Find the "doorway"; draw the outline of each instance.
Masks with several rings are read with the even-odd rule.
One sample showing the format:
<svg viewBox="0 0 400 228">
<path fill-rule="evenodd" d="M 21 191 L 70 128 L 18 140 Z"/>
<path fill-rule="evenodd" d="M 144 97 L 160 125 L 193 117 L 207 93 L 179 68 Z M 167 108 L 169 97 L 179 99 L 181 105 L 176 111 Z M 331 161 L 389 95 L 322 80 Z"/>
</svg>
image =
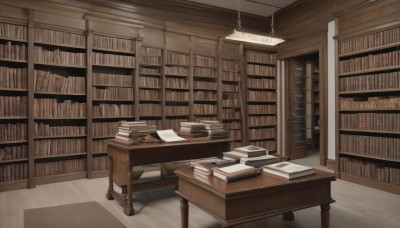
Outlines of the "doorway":
<svg viewBox="0 0 400 228">
<path fill-rule="evenodd" d="M 285 60 L 286 88 L 288 92 L 285 103 L 287 112 L 286 139 L 287 156 L 292 160 L 306 157 L 314 154 L 319 153 L 320 141 L 320 111 L 319 80 L 320 76 L 319 69 L 319 52 L 309 54 L 295 57 Z"/>
</svg>

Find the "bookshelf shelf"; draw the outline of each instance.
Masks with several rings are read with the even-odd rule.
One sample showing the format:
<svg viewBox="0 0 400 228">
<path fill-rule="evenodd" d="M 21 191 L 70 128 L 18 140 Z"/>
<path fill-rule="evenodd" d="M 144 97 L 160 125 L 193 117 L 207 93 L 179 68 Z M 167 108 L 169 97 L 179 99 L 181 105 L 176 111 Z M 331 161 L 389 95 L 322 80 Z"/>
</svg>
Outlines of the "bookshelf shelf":
<svg viewBox="0 0 400 228">
<path fill-rule="evenodd" d="M 275 91 L 277 89 L 275 88 L 265 88 L 253 87 L 249 87 L 246 89 L 251 90 L 271 90 Z"/>
<path fill-rule="evenodd" d="M 35 122 L 36 121 L 49 120 L 84 120 L 87 118 L 85 117 L 34 117 Z"/>
<path fill-rule="evenodd" d="M 96 102 L 113 102 L 111 103 L 120 102 L 133 102 L 133 100 L 129 99 L 94 99 L 91 101 Z"/>
<path fill-rule="evenodd" d="M 139 86 L 139 89 L 144 89 L 157 90 L 161 90 L 162 88 L 161 87 L 157 87 L 145 86 Z"/>
<path fill-rule="evenodd" d="M 86 94 L 82 93 L 63 93 L 47 92 L 39 92 L 35 91 L 34 93 L 40 95 L 50 95 L 65 96 L 86 96 Z"/>
<path fill-rule="evenodd" d="M 113 68 L 126 69 L 133 69 L 136 67 L 132 66 L 119 66 L 113 65 L 97 64 L 92 64 L 93 67 L 109 68 Z"/>
<path fill-rule="evenodd" d="M 93 139 L 97 139 L 95 140 L 100 139 L 106 139 L 113 138 L 116 136 L 114 135 L 106 135 L 102 136 L 93 136 Z"/>
<path fill-rule="evenodd" d="M 99 117 L 95 116 L 91 118 L 95 120 L 98 119 L 96 120 L 105 119 L 133 119 L 136 117 L 132 116 L 107 116 Z"/>
<path fill-rule="evenodd" d="M 29 91 L 27 89 L 13 88 L 0 88 L 0 91 L 16 92 L 25 92 Z"/>
<path fill-rule="evenodd" d="M 86 69 L 86 66 L 69 65 L 57 64 L 46 63 L 40 62 L 35 62 L 34 64 L 36 65 L 49 66 L 53 67 L 68 68 Z"/>
<path fill-rule="evenodd" d="M 249 125 L 249 128 L 270 128 L 278 126 L 275 124 L 271 124 L 273 125 L 256 125 L 258 126 L 254 125 Z"/>
<path fill-rule="evenodd" d="M 33 159 L 37 160 L 40 160 L 56 158 L 71 157 L 81 156 L 85 156 L 88 154 L 85 152 L 81 153 L 77 153 L 65 154 L 54 155 L 44 156 L 38 156 Z"/>
<path fill-rule="evenodd" d="M 248 74 L 246 75 L 250 78 L 274 78 L 272 79 L 277 78 L 275 76 L 271 75 L 260 75 L 252 74 Z"/>
<path fill-rule="evenodd" d="M 340 122 L 337 127 L 338 135 L 338 146 L 336 156 L 338 163 L 337 168 L 340 178 L 353 182 L 382 190 L 400 194 L 400 188 L 398 180 L 394 177 L 400 173 L 400 158 L 398 146 L 400 142 L 399 135 L 400 106 L 398 101 L 400 97 L 400 88 L 393 88 L 393 85 L 397 85 L 399 80 L 400 64 L 398 57 L 400 45 L 400 37 L 392 35 L 400 33 L 400 28 L 396 27 L 344 40 L 339 40 L 339 47 L 338 66 L 339 70 L 337 77 L 339 84 L 338 92 L 340 109 L 337 114 Z"/>
<path fill-rule="evenodd" d="M 247 115 L 252 116 L 263 116 L 264 115 L 268 116 L 269 114 L 269 116 L 274 115 L 276 115 L 276 113 L 250 113 Z"/>
<path fill-rule="evenodd" d="M 20 60 L 12 59 L 4 58 L 0 58 L 0 62 L 4 62 L 17 63 L 21 63 L 26 64 L 29 62 L 26 60 Z"/>
<path fill-rule="evenodd" d="M 28 160 L 28 158 L 21 158 L 23 159 L 18 159 L 4 160 L 0 160 L 0 164 L 16 163 L 23 162 L 27 162 Z"/>
<path fill-rule="evenodd" d="M 35 45 L 46 46 L 50 46 L 60 48 L 77 49 L 82 50 L 86 50 L 86 47 L 84 46 L 77 46 L 65 44 L 50 43 L 46 42 L 39 42 L 35 41 L 34 44 Z"/>
<path fill-rule="evenodd" d="M 29 41 L 26 39 L 17 39 L 13 38 L 9 37 L 11 38 L 4 37 L 0 37 L 0 40 L 15 42 L 22 43 L 26 43 Z"/>
<path fill-rule="evenodd" d="M 119 54 L 131 55 L 135 55 L 135 52 L 131 51 L 126 51 L 120 50 L 110 49 L 104 48 L 92 47 L 93 52 L 94 51 L 105 52 Z"/>
<path fill-rule="evenodd" d="M 99 84 L 92 84 L 93 87 L 112 87 L 127 88 L 134 88 L 134 86 L 124 85 L 115 85 Z"/>
<path fill-rule="evenodd" d="M 139 73 L 140 76 L 149 77 L 161 77 L 162 75 L 163 74 L 155 73 Z"/>
<path fill-rule="evenodd" d="M 0 141 L 0 145 L 4 145 L 15 144 L 23 144 L 29 142 L 26 140 L 17 140 L 13 141 Z"/>
<path fill-rule="evenodd" d="M 184 75 L 170 74 L 165 74 L 166 77 L 175 78 L 188 78 L 188 75 Z"/>
<path fill-rule="evenodd" d="M 180 87 L 182 88 L 167 87 L 164 89 L 169 90 L 179 90 L 188 91 L 191 89 L 187 87 L 188 88 L 184 88 Z"/>
<path fill-rule="evenodd" d="M 24 120 L 29 118 L 26 116 L 0 116 L 0 120 Z"/>
<path fill-rule="evenodd" d="M 34 138 L 35 140 L 48 139 L 52 139 L 67 138 L 83 138 L 88 136 L 86 135 L 61 135 L 57 136 L 35 136 Z"/>
<path fill-rule="evenodd" d="M 150 64 L 140 63 L 140 66 L 143 67 L 158 68 L 162 67 L 162 65 L 158 64 Z M 139 73 L 142 75 L 143 75 L 143 73 Z M 152 75 L 154 74 L 150 74 L 148 75 Z M 156 56 L 159 57 L 161 56 Z M 159 73 L 158 75 L 160 75 Z"/>
</svg>

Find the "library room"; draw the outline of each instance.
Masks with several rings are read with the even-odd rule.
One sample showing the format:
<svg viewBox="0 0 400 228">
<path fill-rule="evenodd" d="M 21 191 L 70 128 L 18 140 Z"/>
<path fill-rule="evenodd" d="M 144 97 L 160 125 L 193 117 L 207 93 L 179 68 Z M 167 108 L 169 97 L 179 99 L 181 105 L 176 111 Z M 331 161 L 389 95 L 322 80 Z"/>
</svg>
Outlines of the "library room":
<svg viewBox="0 0 400 228">
<path fill-rule="evenodd" d="M 400 228 L 400 20 L 400 0 L 111 0 L 0 0 L 0 228 L 132 228 L 218 228 L 345 228 Z"/>
</svg>

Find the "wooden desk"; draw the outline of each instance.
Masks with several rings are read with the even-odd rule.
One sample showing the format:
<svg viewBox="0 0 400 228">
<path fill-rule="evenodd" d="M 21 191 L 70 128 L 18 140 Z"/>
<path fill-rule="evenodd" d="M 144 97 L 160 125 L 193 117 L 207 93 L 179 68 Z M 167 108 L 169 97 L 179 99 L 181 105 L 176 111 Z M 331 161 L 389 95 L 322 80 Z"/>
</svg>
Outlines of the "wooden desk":
<svg viewBox="0 0 400 228">
<path fill-rule="evenodd" d="M 178 183 L 179 189 L 175 192 L 181 196 L 181 218 L 182 228 L 188 228 L 188 201 L 194 204 L 218 220 L 222 227 L 231 227 L 235 225 L 275 215 L 283 214 L 284 219 L 289 220 L 294 220 L 293 211 L 316 206 L 321 206 L 321 223 L 323 228 L 329 228 L 329 217 L 330 203 L 336 202 L 331 197 L 331 181 L 335 180 L 334 174 L 316 170 L 316 175 L 295 179 L 290 181 L 286 179 L 274 176 L 263 172 L 262 175 L 256 177 L 238 181 L 227 184 L 213 177 L 203 178 L 198 178 L 193 172 L 193 168 L 184 168 L 175 171 L 179 179 Z"/>
<path fill-rule="evenodd" d="M 154 180 L 149 182 L 133 183 L 132 176 L 132 170 L 133 166 L 145 165 L 166 162 L 203 158 L 217 156 L 222 156 L 222 152 L 229 151 L 231 139 L 194 139 L 182 142 L 168 143 L 146 143 L 135 145 L 131 145 L 120 143 L 112 139 L 105 141 L 109 158 L 109 187 L 106 195 L 107 199 L 111 200 L 115 198 L 124 207 L 124 212 L 128 215 L 133 215 L 134 211 L 132 201 L 132 192 L 178 184 L 176 176 Z M 113 182 L 122 188 L 122 193 L 117 193 L 113 188 Z"/>
</svg>

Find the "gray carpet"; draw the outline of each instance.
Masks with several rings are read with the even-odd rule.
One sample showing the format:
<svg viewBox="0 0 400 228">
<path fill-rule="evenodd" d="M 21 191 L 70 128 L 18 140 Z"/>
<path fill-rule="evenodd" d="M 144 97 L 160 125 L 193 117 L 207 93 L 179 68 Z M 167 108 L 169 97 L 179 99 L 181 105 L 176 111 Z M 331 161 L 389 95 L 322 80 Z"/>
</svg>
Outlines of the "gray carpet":
<svg viewBox="0 0 400 228">
<path fill-rule="evenodd" d="M 24 210 L 24 227 L 27 228 L 112 228 L 127 228 L 107 210 L 97 202 L 84 202 L 86 203 L 81 203 L 57 206 L 31 209 Z"/>
</svg>

